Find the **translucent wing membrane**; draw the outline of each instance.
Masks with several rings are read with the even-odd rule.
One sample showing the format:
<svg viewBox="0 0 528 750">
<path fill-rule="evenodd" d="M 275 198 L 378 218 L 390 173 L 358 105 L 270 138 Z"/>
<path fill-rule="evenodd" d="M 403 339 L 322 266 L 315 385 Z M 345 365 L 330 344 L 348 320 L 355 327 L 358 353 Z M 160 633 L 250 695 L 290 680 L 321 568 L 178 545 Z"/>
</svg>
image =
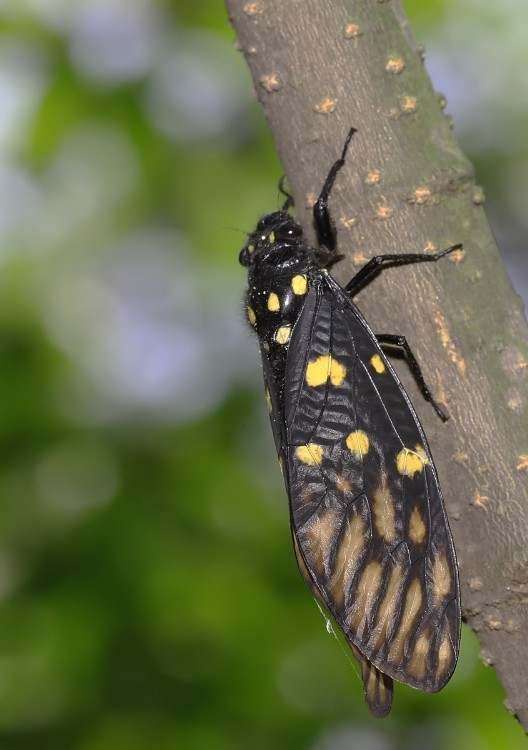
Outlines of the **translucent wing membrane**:
<svg viewBox="0 0 528 750">
<path fill-rule="evenodd" d="M 285 418 L 282 437 L 274 429 L 276 442 L 285 455 L 292 528 L 300 570 L 341 629 L 362 664 L 366 698 L 373 712 L 382 716 L 391 708 L 392 678 L 429 692 L 439 691 L 450 678 L 458 656 L 460 620 L 458 581 L 455 555 L 435 468 L 422 428 L 402 386 L 361 314 L 333 279 L 322 274 L 312 284 L 289 344 L 282 409 Z"/>
</svg>

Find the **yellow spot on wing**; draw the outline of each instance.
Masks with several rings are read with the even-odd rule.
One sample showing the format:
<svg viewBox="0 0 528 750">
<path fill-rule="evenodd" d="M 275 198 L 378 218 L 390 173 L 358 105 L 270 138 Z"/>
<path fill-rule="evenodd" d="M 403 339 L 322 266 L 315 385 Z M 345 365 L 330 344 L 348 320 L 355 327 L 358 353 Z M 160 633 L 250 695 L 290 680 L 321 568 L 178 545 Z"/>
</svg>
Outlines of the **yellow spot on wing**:
<svg viewBox="0 0 528 750">
<path fill-rule="evenodd" d="M 292 278 L 291 285 L 293 291 L 295 295 L 302 295 L 306 294 L 307 288 L 307 279 L 305 275 L 297 275 Z"/>
<path fill-rule="evenodd" d="M 423 449 L 417 446 L 417 450 L 413 451 L 407 448 L 403 448 L 397 455 L 396 462 L 398 471 L 401 475 L 413 478 L 415 474 L 421 472 L 428 461 L 427 457 Z"/>
<path fill-rule="evenodd" d="M 272 312 L 278 312 L 280 309 L 280 304 L 279 299 L 276 293 L 272 292 L 268 296 L 267 306 L 268 310 Z"/>
<path fill-rule="evenodd" d="M 271 414 L 272 410 L 272 406 L 271 395 L 269 390 L 266 386 L 265 393 L 265 397 L 268 408 L 268 410 Z"/>
<path fill-rule="evenodd" d="M 316 359 L 308 363 L 306 371 L 306 381 L 310 386 L 315 387 L 325 384 L 329 378 L 333 386 L 343 385 L 346 374 L 346 367 L 329 355 L 321 355 Z"/>
<path fill-rule="evenodd" d="M 368 531 L 365 523 L 361 516 L 353 515 L 351 519 L 347 519 L 345 529 L 336 556 L 333 574 L 330 583 L 330 587 L 336 606 L 342 607 L 349 585 L 357 564 L 368 540 Z"/>
<path fill-rule="evenodd" d="M 435 557 L 433 564 L 433 570 L 432 574 L 433 578 L 433 587 L 434 595 L 437 600 L 442 600 L 451 592 L 451 575 L 448 563 L 445 554 L 441 553 Z"/>
<path fill-rule="evenodd" d="M 389 660 L 399 665 L 403 656 L 405 643 L 412 634 L 412 625 L 421 607 L 423 595 L 419 579 L 415 578 L 409 586 L 407 593 L 402 618 L 398 630 L 393 639 L 388 656 Z"/>
<path fill-rule="evenodd" d="M 255 312 L 251 306 L 247 306 L 247 315 L 249 323 L 253 326 L 257 325 L 256 324 L 256 316 Z"/>
<path fill-rule="evenodd" d="M 379 374 L 383 374 L 386 370 L 385 364 L 379 354 L 375 354 L 371 357 L 370 362 L 374 370 Z"/>
<path fill-rule="evenodd" d="M 359 430 L 351 432 L 346 439 L 346 444 L 350 451 L 358 457 L 363 457 L 368 453 L 369 447 L 369 441 L 368 437 L 364 431 Z"/>
<path fill-rule="evenodd" d="M 279 327 L 275 334 L 275 340 L 278 344 L 285 345 L 289 340 L 291 332 L 291 327 L 289 324 Z"/>
<path fill-rule="evenodd" d="M 411 514 L 409 522 L 409 539 L 416 544 L 420 544 L 424 541 L 426 534 L 426 527 L 421 514 L 417 507 L 415 507 Z"/>
<path fill-rule="evenodd" d="M 298 459 L 303 463 L 307 465 L 319 465 L 322 463 L 323 455 L 323 449 L 321 446 L 314 443 L 308 443 L 310 444 L 296 447 L 295 453 Z"/>
<path fill-rule="evenodd" d="M 407 669 L 409 673 L 418 679 L 422 679 L 425 675 L 427 663 L 427 658 L 430 648 L 430 640 L 427 633 L 422 633 L 416 641 L 411 659 L 410 660 Z"/>
<path fill-rule="evenodd" d="M 381 482 L 374 492 L 374 501 L 373 505 L 375 524 L 378 533 L 383 537 L 386 542 L 390 542 L 394 541 L 396 537 L 395 518 L 395 510 L 394 501 L 390 493 L 386 475 L 383 475 Z"/>
</svg>

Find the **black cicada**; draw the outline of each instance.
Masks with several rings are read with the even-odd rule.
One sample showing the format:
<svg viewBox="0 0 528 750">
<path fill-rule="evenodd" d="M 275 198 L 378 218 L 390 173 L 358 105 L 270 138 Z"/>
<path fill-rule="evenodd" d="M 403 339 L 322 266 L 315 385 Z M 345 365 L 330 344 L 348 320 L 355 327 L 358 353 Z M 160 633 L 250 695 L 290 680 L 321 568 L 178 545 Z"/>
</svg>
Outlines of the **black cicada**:
<svg viewBox="0 0 528 750">
<path fill-rule="evenodd" d="M 408 396 L 384 351 L 398 349 L 405 357 L 423 393 L 444 421 L 445 415 L 432 396 L 403 335 L 375 335 L 351 298 L 386 266 L 435 261 L 462 246 L 456 245 L 433 255 L 415 254 L 383 255 L 372 258 L 343 289 L 327 272 L 337 260 L 335 234 L 328 211 L 328 198 L 355 129 L 350 130 L 340 159 L 333 164 L 313 211 L 318 248 L 308 246 L 300 226 L 287 212 L 293 202 L 289 194 L 282 209 L 262 217 L 240 254 L 240 263 L 248 269 L 247 317 L 259 340 L 272 428 L 289 498 L 291 529 L 298 566 L 318 601 L 330 613 L 361 663 L 366 701 L 374 715 L 385 716 L 391 709 L 393 679 L 428 692 L 439 691 L 451 677 L 457 661 L 460 635 L 460 608 L 457 563 L 437 474 L 425 434 Z"/>
</svg>

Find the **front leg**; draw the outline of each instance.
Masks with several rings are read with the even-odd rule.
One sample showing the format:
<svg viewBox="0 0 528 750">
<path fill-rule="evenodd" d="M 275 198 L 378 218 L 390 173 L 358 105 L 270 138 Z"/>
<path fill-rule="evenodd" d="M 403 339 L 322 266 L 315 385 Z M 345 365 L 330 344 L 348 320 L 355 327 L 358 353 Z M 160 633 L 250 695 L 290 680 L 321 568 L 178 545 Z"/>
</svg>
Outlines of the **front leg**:
<svg viewBox="0 0 528 750">
<path fill-rule="evenodd" d="M 404 335 L 384 334 L 376 334 L 376 339 L 386 354 L 389 354 L 396 350 L 403 356 L 425 400 L 431 403 L 439 417 L 446 423 L 448 417 L 435 400 L 430 390 L 425 381 L 420 367 Z"/>
<path fill-rule="evenodd" d="M 333 228 L 328 208 L 328 199 L 338 173 L 340 169 L 344 166 L 346 153 L 351 139 L 354 133 L 357 132 L 355 128 L 351 128 L 348 134 L 343 147 L 341 156 L 332 166 L 327 176 L 320 194 L 313 208 L 314 225 L 316 232 L 318 244 L 323 253 L 331 257 L 335 252 L 336 241 L 334 228 Z"/>
</svg>

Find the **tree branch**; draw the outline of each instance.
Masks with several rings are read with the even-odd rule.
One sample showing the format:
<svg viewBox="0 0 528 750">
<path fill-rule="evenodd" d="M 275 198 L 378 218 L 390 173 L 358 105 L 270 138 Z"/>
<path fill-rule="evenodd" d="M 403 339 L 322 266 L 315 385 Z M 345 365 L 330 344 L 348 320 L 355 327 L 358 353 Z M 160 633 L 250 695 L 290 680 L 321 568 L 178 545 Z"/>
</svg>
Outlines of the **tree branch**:
<svg viewBox="0 0 528 750">
<path fill-rule="evenodd" d="M 358 130 L 332 196 L 331 206 L 337 225 L 339 251 L 347 256 L 333 271 L 342 284 L 373 254 L 403 251 L 430 251 L 463 241 L 465 250 L 436 265 L 389 270 L 359 296 L 359 304 L 376 330 L 404 333 L 419 356 L 427 379 L 452 416 L 444 426 L 403 371 L 402 376 L 427 430 L 444 490 L 459 560 L 464 616 L 481 641 L 483 661 L 495 665 L 507 693 L 509 709 L 528 727 L 528 449 L 528 332 L 521 301 L 512 290 L 482 208 L 483 193 L 474 183 L 472 167 L 457 145 L 414 43 L 400 5 L 386 0 L 256 0 L 226 0 L 230 16 L 250 68 L 296 200 L 297 214 L 309 236 L 313 236 L 310 207 L 330 165 L 339 153 L 347 130 L 353 124 Z"/>
</svg>

